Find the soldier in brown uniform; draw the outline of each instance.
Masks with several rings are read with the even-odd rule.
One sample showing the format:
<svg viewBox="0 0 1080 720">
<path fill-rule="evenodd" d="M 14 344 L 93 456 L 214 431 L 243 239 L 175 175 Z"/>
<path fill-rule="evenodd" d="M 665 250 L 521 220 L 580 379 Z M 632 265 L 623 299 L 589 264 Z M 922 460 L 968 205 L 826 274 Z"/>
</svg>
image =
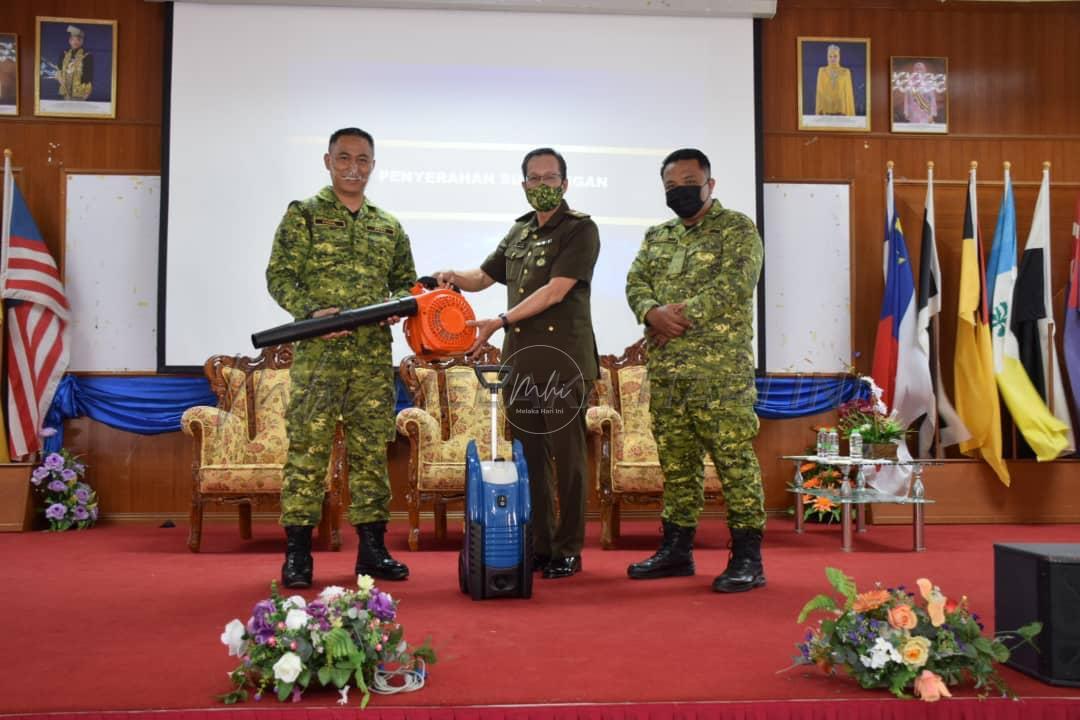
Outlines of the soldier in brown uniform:
<svg viewBox="0 0 1080 720">
<path fill-rule="evenodd" d="M 480 268 L 464 271 L 445 271 L 435 274 L 443 285 L 453 284 L 467 291 L 480 291 L 499 281 L 507 286 L 508 310 L 496 318 L 475 321 L 479 332 L 474 350 L 500 329 L 505 331 L 502 359 L 514 371 L 503 393 L 513 434 L 522 443 L 530 478 L 535 553 L 534 569 L 541 570 L 545 578 L 569 577 L 581 570 L 581 551 L 584 543 L 587 466 L 584 404 L 598 373 L 598 360 L 591 319 L 590 292 L 593 269 L 599 253 L 598 229 L 588 215 L 569 208 L 562 196 L 568 188 L 565 159 L 550 147 L 530 151 L 522 162 L 523 188 L 533 211 L 521 216 Z M 552 487 L 557 487 L 558 515 L 557 521 Z"/>
</svg>

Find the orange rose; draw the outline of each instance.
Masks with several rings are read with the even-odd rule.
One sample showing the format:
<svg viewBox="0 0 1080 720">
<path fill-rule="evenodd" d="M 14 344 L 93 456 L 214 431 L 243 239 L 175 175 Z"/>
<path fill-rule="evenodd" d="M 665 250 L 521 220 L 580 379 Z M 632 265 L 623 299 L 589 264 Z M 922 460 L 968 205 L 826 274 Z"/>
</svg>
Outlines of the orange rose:
<svg viewBox="0 0 1080 720">
<path fill-rule="evenodd" d="M 911 630 L 915 628 L 917 624 L 917 618 L 912 608 L 908 605 L 899 605 L 888 610 L 888 620 L 891 626 L 898 629 L 907 630 Z"/>
<path fill-rule="evenodd" d="M 889 592 L 885 590 L 876 590 L 858 594 L 853 604 L 852 609 L 856 612 L 865 612 L 875 609 L 879 607 L 889 600 L 890 596 Z"/>
<path fill-rule="evenodd" d="M 923 670 L 921 674 L 914 680 L 914 691 L 916 695 L 921 697 L 924 701 L 931 702 L 935 702 L 942 697 L 952 697 L 948 689 L 940 677 L 934 673 L 928 670 Z"/>
<path fill-rule="evenodd" d="M 901 649 L 900 653 L 905 664 L 912 667 L 920 667 L 926 664 L 929 657 L 929 653 L 931 642 L 928 638 L 917 636 L 908 639 Z"/>
</svg>

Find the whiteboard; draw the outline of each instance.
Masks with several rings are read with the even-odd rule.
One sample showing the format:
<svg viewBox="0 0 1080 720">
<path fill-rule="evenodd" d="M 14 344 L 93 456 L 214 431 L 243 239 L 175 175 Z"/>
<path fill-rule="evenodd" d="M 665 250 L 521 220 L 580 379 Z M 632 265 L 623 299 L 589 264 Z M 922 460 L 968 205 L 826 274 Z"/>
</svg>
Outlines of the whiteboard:
<svg viewBox="0 0 1080 720">
<path fill-rule="evenodd" d="M 766 332 L 766 373 L 834 373 L 849 372 L 851 364 L 850 188 L 847 184 L 764 183 L 765 312 Z"/>
<path fill-rule="evenodd" d="M 70 371 L 156 371 L 157 299 L 157 269 L 160 205 L 160 177 L 156 175 L 118 175 L 80 174 L 70 171 L 66 174 L 64 238 L 64 282 L 72 313 Z"/>
</svg>

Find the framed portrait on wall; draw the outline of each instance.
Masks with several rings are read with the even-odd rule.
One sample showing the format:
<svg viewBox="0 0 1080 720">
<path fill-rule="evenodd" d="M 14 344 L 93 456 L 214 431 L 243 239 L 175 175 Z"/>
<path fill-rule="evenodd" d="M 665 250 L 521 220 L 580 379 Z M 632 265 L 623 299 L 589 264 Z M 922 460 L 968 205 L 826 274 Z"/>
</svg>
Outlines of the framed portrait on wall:
<svg viewBox="0 0 1080 720">
<path fill-rule="evenodd" d="M 17 35 L 10 33 L 0 33 L 0 116 L 17 116 L 19 111 L 18 72 L 18 44 Z"/>
<path fill-rule="evenodd" d="M 97 118 L 116 118 L 116 76 L 117 22 L 112 20 L 44 17 L 36 17 L 35 89 L 35 115 L 44 116 Z"/>
<path fill-rule="evenodd" d="M 948 114 L 947 57 L 919 57 L 895 56 L 890 58 L 891 131 L 896 132 L 919 133 L 948 133 Z"/>
<path fill-rule="evenodd" d="M 798 126 L 800 130 L 812 130 L 869 132 L 871 128 L 870 113 L 870 38 L 857 38 L 798 37 Z"/>
</svg>

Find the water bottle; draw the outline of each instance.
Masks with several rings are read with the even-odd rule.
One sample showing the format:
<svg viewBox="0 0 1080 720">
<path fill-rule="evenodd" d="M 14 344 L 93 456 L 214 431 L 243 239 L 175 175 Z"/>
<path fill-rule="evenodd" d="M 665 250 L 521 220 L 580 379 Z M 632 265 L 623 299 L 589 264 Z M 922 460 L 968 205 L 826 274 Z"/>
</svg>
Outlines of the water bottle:
<svg viewBox="0 0 1080 720">
<path fill-rule="evenodd" d="M 861 460 L 863 456 L 862 437 L 858 430 L 853 430 L 849 436 L 849 455 L 852 460 Z"/>
<path fill-rule="evenodd" d="M 828 432 L 828 443 L 829 447 L 828 452 L 829 457 L 839 457 L 839 437 L 835 428 L 830 428 Z"/>
<path fill-rule="evenodd" d="M 816 452 L 816 456 L 822 458 L 826 456 L 828 447 L 827 430 L 823 427 L 817 431 Z"/>
</svg>

